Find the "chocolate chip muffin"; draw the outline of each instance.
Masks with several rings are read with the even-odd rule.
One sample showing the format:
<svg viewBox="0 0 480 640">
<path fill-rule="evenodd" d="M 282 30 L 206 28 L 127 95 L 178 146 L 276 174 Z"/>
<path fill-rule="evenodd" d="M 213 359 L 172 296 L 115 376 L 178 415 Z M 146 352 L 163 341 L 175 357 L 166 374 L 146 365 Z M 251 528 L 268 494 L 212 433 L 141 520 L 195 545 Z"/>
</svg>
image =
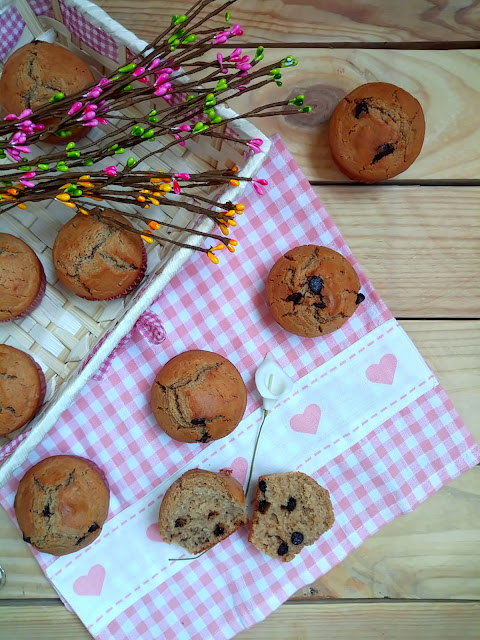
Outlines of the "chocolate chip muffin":
<svg viewBox="0 0 480 640">
<path fill-rule="evenodd" d="M 191 553 L 196 554 L 209 549 L 248 522 L 244 493 L 241 485 L 229 475 L 198 469 L 188 471 L 175 481 L 166 492 L 161 505 L 159 515 L 159 526 L 160 534 L 165 542 L 179 544 Z"/>
<path fill-rule="evenodd" d="M 393 177 L 404 171 L 414 162 L 422 148 L 425 132 L 425 121 L 421 105 L 410 93 L 392 84 L 380 82 L 363 84 L 346 96 L 335 108 L 329 122 L 329 144 L 333 159 L 343 173 L 354 180 L 366 183 L 373 183 Z"/>
<path fill-rule="evenodd" d="M 32 249 L 22 240 L 12 235 L 5 233 L 0 233 L 0 322 L 8 321 L 28 315 L 38 306 L 45 292 L 46 282 L 44 271 L 41 263 Z"/>
<path fill-rule="evenodd" d="M 318 484 L 312 477 L 300 472 L 287 472 L 261 476 L 258 482 L 253 513 L 250 527 L 248 540 L 264 553 L 285 562 L 292 560 L 304 547 L 312 544 L 334 524 L 334 514 L 329 492 Z"/>
<path fill-rule="evenodd" d="M 364 295 L 359 293 L 360 285 L 359 278 L 349 261 L 337 252 L 328 248 L 314 245 L 303 245 L 290 250 L 275 263 L 269 274 L 266 287 L 267 303 L 276 322 L 289 332 L 305 337 L 315 337 L 327 334 L 341 327 L 355 311 L 357 307 L 364 299 Z"/>
<path fill-rule="evenodd" d="M 90 300 L 108 300 L 124 296 L 133 290 L 143 278 L 146 267 L 146 254 L 142 240 L 139 235 L 109 223 L 108 220 L 117 220 L 128 228 L 133 228 L 129 221 L 113 210 L 105 210 L 103 215 L 91 214 L 87 216 L 80 213 L 75 216 L 60 229 L 55 240 L 52 255 L 55 269 L 61 284 L 80 297 Z"/>
<path fill-rule="evenodd" d="M 109 503 L 109 490 L 102 472 L 92 462 L 80 457 L 64 455 L 46 458 L 29 469 L 20 481 L 14 504 L 17 520 L 25 541 L 31 544 L 40 551 L 60 556 L 76 552 L 90 544 L 99 536 L 108 513 Z"/>
<path fill-rule="evenodd" d="M 0 436 L 5 436 L 19 429 L 31 420 L 42 405 L 45 393 L 45 379 L 42 371 L 35 361 L 26 353 L 13 347 L 5 345 L 0 345 Z"/>
<path fill-rule="evenodd" d="M 152 410 L 158 423 L 167 434 L 174 439 L 183 442 L 199 442 L 204 443 L 222 438 L 231 433 L 242 419 L 246 406 L 247 395 L 245 385 L 238 371 L 233 364 L 219 354 L 200 350 L 191 350 L 178 355 L 167 362 L 157 375 L 152 388 L 151 401 Z"/>
<path fill-rule="evenodd" d="M 40 41 L 34 41 L 16 50 L 10 57 L 5 64 L 0 80 L 0 101 L 4 114 L 14 113 L 18 115 L 26 108 L 34 109 L 49 101 L 52 96 L 60 92 L 66 96 L 74 94 L 82 90 L 95 80 L 93 74 L 84 61 L 71 51 L 59 45 Z M 80 125 L 71 130 L 73 134 L 67 138 L 51 135 L 46 137 L 43 141 L 63 144 L 67 141 L 80 138 L 88 132 L 88 128 Z M 50 119 L 42 121 L 46 127 L 54 123 L 59 119 Z"/>
</svg>

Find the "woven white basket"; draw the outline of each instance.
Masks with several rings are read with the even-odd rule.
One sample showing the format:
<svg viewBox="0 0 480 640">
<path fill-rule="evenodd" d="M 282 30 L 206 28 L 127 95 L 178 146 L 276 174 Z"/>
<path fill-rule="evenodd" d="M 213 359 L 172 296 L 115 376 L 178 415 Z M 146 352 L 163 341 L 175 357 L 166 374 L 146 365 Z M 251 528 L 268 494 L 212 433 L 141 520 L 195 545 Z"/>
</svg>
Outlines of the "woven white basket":
<svg viewBox="0 0 480 640">
<path fill-rule="evenodd" d="M 91 302 L 83 300 L 70 293 L 58 283 L 51 259 L 51 251 L 57 230 L 73 215 L 71 210 L 56 202 L 31 204 L 25 212 L 19 209 L 0 215 L 0 231 L 19 236 L 29 244 L 41 260 L 47 277 L 46 295 L 38 308 L 28 317 L 0 324 L 0 342 L 29 352 L 43 369 L 47 382 L 46 401 L 38 414 L 24 429 L 25 433 L 16 432 L 9 438 L 0 438 L 0 461 L 9 453 L 0 469 L 0 487 L 6 482 L 13 471 L 24 462 L 31 450 L 37 445 L 123 337 L 131 330 L 139 317 L 152 303 L 193 252 L 192 249 L 178 248 L 173 245 L 147 245 L 148 261 L 147 277 L 140 289 L 123 299 L 106 302 Z M 62 44 L 81 56 L 100 75 L 107 75 L 127 61 L 127 49 L 134 54 L 140 52 L 147 44 L 111 18 L 99 7 L 86 0 L 29 0 L 0 0 L 0 31 L 19 31 L 18 12 L 26 25 L 9 53 L 36 38 Z M 270 141 L 246 119 L 229 124 L 229 128 L 243 138 L 264 138 L 262 152 L 245 158 L 242 147 L 223 140 L 211 140 L 199 134 L 184 147 L 176 146 L 161 155 L 161 161 L 152 156 L 137 167 L 188 173 L 237 165 L 242 176 L 252 177 L 258 171 L 270 149 Z M 118 51 L 116 61 L 100 53 L 83 41 L 78 28 L 83 28 L 89 43 L 96 28 L 113 40 Z M 176 223 L 193 225 L 196 218 L 181 208 L 173 214 L 171 207 L 161 214 Z M 222 200 L 238 201 L 246 183 L 240 183 L 240 187 L 228 187 L 222 194 Z M 169 237 L 198 246 L 204 240 L 199 236 L 181 232 Z M 69 20 L 78 15 L 75 36 L 65 23 L 66 11 Z M 213 222 L 206 217 L 196 228 L 207 232 L 212 230 Z M 237 115 L 231 109 L 221 106 L 216 109 L 224 119 Z M 40 5 L 49 4 L 49 15 L 35 15 L 31 5 L 38 9 Z M 136 106 L 128 110 L 133 115 L 145 114 L 153 106 L 145 103 L 139 112 Z M 99 130 L 92 130 L 86 138 L 92 140 L 103 135 Z M 146 152 L 153 150 L 153 142 L 142 148 Z M 133 150 L 139 155 L 143 152 L 137 147 Z M 17 21 L 8 25 L 8 19 Z M 103 337 L 103 342 L 94 349 Z M 98 166 L 108 166 L 108 162 Z"/>
</svg>

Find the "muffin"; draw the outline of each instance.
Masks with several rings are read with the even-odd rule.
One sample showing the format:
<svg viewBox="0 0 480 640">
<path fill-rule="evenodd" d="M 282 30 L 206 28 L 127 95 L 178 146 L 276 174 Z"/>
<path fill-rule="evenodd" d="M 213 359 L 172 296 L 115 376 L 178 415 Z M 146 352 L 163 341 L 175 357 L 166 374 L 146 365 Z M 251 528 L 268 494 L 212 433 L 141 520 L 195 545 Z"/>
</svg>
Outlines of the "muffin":
<svg viewBox="0 0 480 640">
<path fill-rule="evenodd" d="M 42 371 L 33 359 L 23 351 L 7 345 L 0 345 L 0 436 L 5 436 L 19 429 L 33 418 L 43 403 L 45 392 L 45 379 Z"/>
<path fill-rule="evenodd" d="M 21 479 L 15 498 L 14 507 L 18 523 L 23 535 L 24 540 L 43 552 L 60 556 L 76 552 L 92 543 L 99 536 L 108 513 L 109 503 L 109 490 L 103 475 L 95 464 L 81 457 L 60 455 L 46 458 L 29 469 Z"/>
<path fill-rule="evenodd" d="M 422 148 L 425 132 L 425 121 L 421 105 L 410 93 L 392 84 L 377 82 L 362 85 L 346 96 L 336 107 L 330 119 L 328 132 L 330 149 L 333 159 L 341 171 L 351 179 L 366 183 L 373 183 L 391 178 L 405 171 L 416 159 Z"/>
<path fill-rule="evenodd" d="M 50 98 L 58 92 L 62 92 L 65 96 L 74 94 L 82 90 L 94 81 L 93 73 L 81 58 L 69 50 L 59 45 L 40 41 L 34 41 L 17 50 L 10 56 L 5 64 L 0 80 L 0 101 L 4 114 L 12 113 L 19 115 L 24 109 L 29 108 L 33 110 L 42 105 L 49 102 Z M 80 125 L 71 130 L 73 135 L 66 138 L 50 135 L 42 140 L 53 143 L 62 143 L 82 137 L 88 133 L 88 128 Z M 51 118 L 41 122 L 46 126 L 52 125 L 59 119 Z"/>
<path fill-rule="evenodd" d="M 167 362 L 156 376 L 152 389 L 151 400 L 152 411 L 158 423 L 167 434 L 174 439 L 183 442 L 199 442 L 204 443 L 222 438 L 231 433 L 242 419 L 246 406 L 247 394 L 245 385 L 237 369 L 225 358 L 215 353 L 199 350 L 191 350 L 177 355 Z"/>
<path fill-rule="evenodd" d="M 312 544 L 334 524 L 334 514 L 329 492 L 318 484 L 312 477 L 300 472 L 287 472 L 261 476 L 258 482 L 253 514 L 250 526 L 248 540 L 264 553 L 273 558 L 277 558 L 284 562 L 292 560 L 304 547 Z"/>
<path fill-rule="evenodd" d="M 209 549 L 241 527 L 248 523 L 248 519 L 243 488 L 236 480 L 228 475 L 198 469 L 194 469 L 186 472 L 172 484 L 165 494 L 161 504 L 159 515 L 159 528 L 160 534 L 165 542 L 179 544 L 193 555 Z"/>
<path fill-rule="evenodd" d="M 26 316 L 37 307 L 44 295 L 46 286 L 45 274 L 41 263 L 35 253 L 23 240 L 6 233 L 0 233 L 0 321 L 2 322 Z"/>
<path fill-rule="evenodd" d="M 266 287 L 267 303 L 276 322 L 289 332 L 305 337 L 316 337 L 327 334 L 341 327 L 351 316 L 366 296 L 359 293 L 360 285 L 359 279 L 351 264 L 344 256 L 329 248 L 313 245 L 303 245 L 290 250 L 275 263 L 269 274 Z"/>
<path fill-rule="evenodd" d="M 116 220 L 133 229 L 129 221 L 113 210 L 105 210 L 103 215 L 91 214 L 87 216 L 79 213 L 75 216 L 60 229 L 55 240 L 52 253 L 53 262 L 59 281 L 68 289 L 80 297 L 90 300 L 108 300 L 124 296 L 137 287 L 144 275 L 146 267 L 146 254 L 142 240 L 139 235 L 108 223 L 109 219 Z"/>
</svg>

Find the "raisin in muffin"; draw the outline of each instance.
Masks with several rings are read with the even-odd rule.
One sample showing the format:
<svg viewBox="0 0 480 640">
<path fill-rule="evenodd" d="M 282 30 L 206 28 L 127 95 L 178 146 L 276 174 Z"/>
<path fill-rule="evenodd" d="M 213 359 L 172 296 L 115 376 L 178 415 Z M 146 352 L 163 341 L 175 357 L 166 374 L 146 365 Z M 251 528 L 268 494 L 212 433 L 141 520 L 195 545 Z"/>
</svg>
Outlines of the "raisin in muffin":
<svg viewBox="0 0 480 640">
<path fill-rule="evenodd" d="M 19 429 L 30 421 L 38 411 L 43 402 L 45 391 L 45 379 L 42 371 L 35 361 L 26 353 L 13 347 L 5 345 L 0 345 L 0 436 L 5 436 Z"/>
<path fill-rule="evenodd" d="M 139 235 L 114 225 L 108 220 L 115 220 L 128 228 L 132 228 L 131 223 L 118 213 L 107 209 L 101 215 L 91 214 L 87 216 L 80 213 L 76 215 L 60 229 L 55 240 L 52 254 L 54 266 L 59 280 L 65 287 L 80 297 L 90 300 L 108 300 L 124 296 L 136 288 L 143 278 L 146 267 L 146 255 L 143 242 Z"/>
<path fill-rule="evenodd" d="M 50 100 L 53 95 L 60 92 L 66 96 L 74 94 L 82 90 L 94 81 L 93 74 L 85 62 L 70 50 L 56 44 L 40 41 L 34 41 L 21 47 L 11 54 L 5 64 L 0 80 L 0 101 L 4 114 L 12 113 L 19 115 L 23 110 L 28 108 L 33 110 Z M 69 141 L 82 137 L 88 133 L 89 128 L 79 125 L 71 129 L 71 135 L 66 138 L 52 134 L 43 138 L 45 142 L 65 144 L 65 140 Z M 57 122 L 59 118 L 50 118 L 42 122 L 47 127 Z"/>
<path fill-rule="evenodd" d="M 25 541 L 31 544 L 40 551 L 60 556 L 75 552 L 91 544 L 99 535 L 108 513 L 109 503 L 109 489 L 101 472 L 92 462 L 80 457 L 65 455 L 46 458 L 29 469 L 21 480 L 16 494 L 14 506 L 17 520 Z"/>
<path fill-rule="evenodd" d="M 345 257 L 330 248 L 313 245 L 303 245 L 290 250 L 275 263 L 269 274 L 266 287 L 267 303 L 276 322 L 289 332 L 305 337 L 317 337 L 334 331 L 343 325 L 353 314 L 359 305 L 364 299 L 364 295 L 359 293 L 360 281 L 353 267 Z"/>
<path fill-rule="evenodd" d="M 363 84 L 346 96 L 335 108 L 329 122 L 329 144 L 333 159 L 343 173 L 354 180 L 366 183 L 373 183 L 393 177 L 404 171 L 414 162 L 421 150 L 425 134 L 425 121 L 421 105 L 410 93 L 392 84 L 380 82 Z"/>
<path fill-rule="evenodd" d="M 46 282 L 44 271 L 41 263 L 34 251 L 22 240 L 12 235 L 5 233 L 0 233 L 0 321 L 8 321 L 28 315 L 38 306 L 45 292 Z"/>
<path fill-rule="evenodd" d="M 209 549 L 248 522 L 244 492 L 239 482 L 227 474 L 217 473 L 199 469 L 194 469 L 186 472 L 172 484 L 165 494 L 159 511 L 159 530 L 164 542 L 179 544 L 191 553 L 196 554 Z"/>
<path fill-rule="evenodd" d="M 253 514 L 248 538 L 259 550 L 273 558 L 277 558 L 285 562 L 292 560 L 304 547 L 312 544 L 334 524 L 334 514 L 329 493 L 309 476 L 300 472 L 287 472 L 261 476 L 258 482 Z"/>
<path fill-rule="evenodd" d="M 181 442 L 207 442 L 225 437 L 233 431 L 242 419 L 246 406 L 247 394 L 245 385 L 238 371 L 230 361 L 218 354 L 200 350 L 190 350 L 176 356 L 167 362 L 157 375 L 152 388 L 151 399 L 151 407 L 157 422 L 170 437 Z"/>
</svg>

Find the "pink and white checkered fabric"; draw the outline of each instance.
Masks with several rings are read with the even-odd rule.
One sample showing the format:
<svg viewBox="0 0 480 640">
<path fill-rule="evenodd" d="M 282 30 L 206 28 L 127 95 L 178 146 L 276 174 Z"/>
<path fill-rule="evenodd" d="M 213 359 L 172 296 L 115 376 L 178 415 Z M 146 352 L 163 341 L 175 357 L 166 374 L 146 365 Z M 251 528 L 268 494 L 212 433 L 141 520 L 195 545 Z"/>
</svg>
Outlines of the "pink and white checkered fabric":
<svg viewBox="0 0 480 640">
<path fill-rule="evenodd" d="M 115 61 L 118 61 L 118 47 L 114 39 L 103 31 L 93 26 L 83 13 L 72 7 L 62 0 L 59 1 L 64 23 L 68 30 L 74 35 L 97 52 Z"/>
<path fill-rule="evenodd" d="M 149 392 L 157 370 L 171 357 L 189 348 L 209 349 L 227 356 L 242 372 L 249 394 L 246 416 L 261 405 L 254 388 L 253 374 L 266 352 L 272 352 L 279 363 L 299 379 L 392 317 L 282 142 L 279 137 L 259 176 L 270 181 L 269 191 L 260 199 L 251 188 L 245 194 L 246 215 L 235 231 L 241 247 L 220 269 L 212 267 L 203 255 L 195 254 L 149 310 L 160 318 L 168 338 L 160 344 L 146 331 L 137 330 L 116 351 L 99 379 L 90 382 L 52 430 L 0 492 L 0 501 L 13 517 L 13 499 L 20 479 L 27 468 L 48 455 L 71 453 L 92 459 L 106 471 L 112 492 L 110 518 L 138 500 L 190 461 L 198 452 L 198 446 L 174 442 L 157 428 L 149 407 Z M 447 482 L 479 462 L 480 451 L 440 385 L 421 396 L 352 447 L 312 473 L 331 492 L 337 523 L 316 545 L 305 549 L 293 563 L 282 564 L 251 548 L 248 553 L 231 537 L 218 546 L 214 557 L 206 553 L 131 605 L 95 636 L 102 639 L 128 640 L 229 638 L 266 617 L 301 586 L 319 578 L 390 520 L 412 509 Z M 351 261 L 360 277 L 366 300 L 342 328 L 322 339 L 305 339 L 289 334 L 274 323 L 265 304 L 264 283 L 271 264 L 291 246 L 308 243 L 323 244 L 339 251 Z M 43 569 L 55 559 L 36 554 Z"/>
</svg>

